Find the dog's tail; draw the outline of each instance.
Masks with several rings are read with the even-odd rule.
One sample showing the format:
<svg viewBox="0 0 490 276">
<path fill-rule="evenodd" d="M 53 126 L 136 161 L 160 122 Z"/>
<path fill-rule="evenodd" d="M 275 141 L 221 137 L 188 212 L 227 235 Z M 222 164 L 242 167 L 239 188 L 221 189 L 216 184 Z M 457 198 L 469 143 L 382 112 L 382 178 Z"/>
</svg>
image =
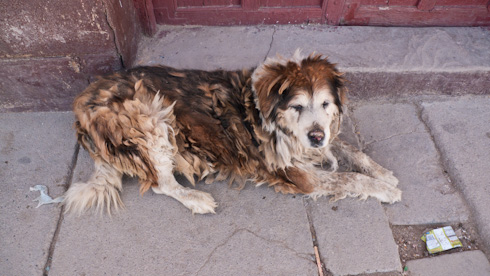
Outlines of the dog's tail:
<svg viewBox="0 0 490 276">
<path fill-rule="evenodd" d="M 64 203 L 66 207 L 64 212 L 72 212 L 79 215 L 95 206 L 97 211 L 101 213 L 105 208 L 110 215 L 112 207 L 116 210 L 116 211 L 124 206 L 120 197 L 120 192 L 122 189 L 122 173 L 100 159 L 95 161 L 95 170 L 92 176 L 88 182 L 84 183 L 81 182 L 72 184 L 65 194 Z"/>
</svg>

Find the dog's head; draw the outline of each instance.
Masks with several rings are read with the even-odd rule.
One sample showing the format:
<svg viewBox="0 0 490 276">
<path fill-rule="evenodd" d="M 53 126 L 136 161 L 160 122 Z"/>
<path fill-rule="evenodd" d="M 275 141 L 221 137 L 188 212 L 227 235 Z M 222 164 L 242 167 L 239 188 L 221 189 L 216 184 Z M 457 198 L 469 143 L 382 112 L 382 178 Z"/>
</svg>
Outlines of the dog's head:
<svg viewBox="0 0 490 276">
<path fill-rule="evenodd" d="M 252 77 L 256 103 L 262 118 L 264 127 L 268 132 L 281 131 L 290 136 L 295 136 L 304 148 L 323 148 L 338 134 L 339 130 L 342 112 L 342 106 L 346 100 L 344 83 L 344 79 L 332 63 L 320 55 L 312 55 L 302 58 L 297 50 L 293 57 L 289 60 L 280 58 L 274 59 L 269 59 L 255 70 Z"/>
</svg>

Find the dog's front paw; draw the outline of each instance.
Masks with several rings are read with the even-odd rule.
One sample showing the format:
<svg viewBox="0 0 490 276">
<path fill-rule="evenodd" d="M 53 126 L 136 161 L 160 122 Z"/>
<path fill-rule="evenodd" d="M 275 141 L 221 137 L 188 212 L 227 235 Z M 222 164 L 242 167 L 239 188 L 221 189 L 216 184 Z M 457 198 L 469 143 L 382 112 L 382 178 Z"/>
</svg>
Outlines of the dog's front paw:
<svg viewBox="0 0 490 276">
<path fill-rule="evenodd" d="M 186 200 L 182 202 L 185 206 L 191 210 L 193 214 L 203 214 L 210 213 L 215 214 L 215 209 L 218 205 L 217 204 L 211 195 L 205 192 L 195 190 L 191 190 L 187 196 Z"/>
<path fill-rule="evenodd" d="M 333 172 L 337 172 L 339 168 L 339 164 L 337 160 L 335 159 L 336 160 L 332 160 L 332 161 L 328 170 L 328 171 Z"/>
<path fill-rule="evenodd" d="M 392 171 L 386 170 L 382 171 L 384 172 L 379 173 L 376 175 L 374 177 L 395 187 L 399 184 L 399 180 L 394 176 Z"/>
<path fill-rule="evenodd" d="M 379 194 L 374 195 L 377 199 L 384 203 L 387 203 L 392 204 L 401 200 L 402 191 L 400 189 L 392 187 L 391 189 L 387 189 L 382 192 L 378 193 Z"/>
<path fill-rule="evenodd" d="M 326 162 L 329 166 L 327 170 L 331 172 L 335 172 L 338 171 L 339 167 L 339 160 L 333 155 L 331 151 L 327 151 L 325 156 L 325 160 Z"/>
</svg>

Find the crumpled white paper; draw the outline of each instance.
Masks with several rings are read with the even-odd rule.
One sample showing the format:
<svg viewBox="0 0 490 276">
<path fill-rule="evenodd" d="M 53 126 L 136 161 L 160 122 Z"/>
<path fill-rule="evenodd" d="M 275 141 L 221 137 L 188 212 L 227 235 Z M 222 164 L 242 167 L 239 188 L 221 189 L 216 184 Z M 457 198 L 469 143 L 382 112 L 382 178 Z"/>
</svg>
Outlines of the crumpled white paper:
<svg viewBox="0 0 490 276">
<path fill-rule="evenodd" d="M 35 207 L 37 208 L 45 204 L 49 204 L 62 202 L 64 199 L 64 197 L 62 196 L 52 199 L 48 194 L 48 188 L 44 185 L 35 185 L 34 187 L 30 187 L 30 191 L 40 191 L 40 196 L 32 201 L 38 201 L 38 205 Z"/>
</svg>

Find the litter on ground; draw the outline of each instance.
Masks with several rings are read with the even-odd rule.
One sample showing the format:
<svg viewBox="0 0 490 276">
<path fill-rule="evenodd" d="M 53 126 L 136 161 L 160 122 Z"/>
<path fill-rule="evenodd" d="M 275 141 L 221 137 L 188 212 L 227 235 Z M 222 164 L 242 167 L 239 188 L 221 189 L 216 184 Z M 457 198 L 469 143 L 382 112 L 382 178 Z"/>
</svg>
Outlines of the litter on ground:
<svg viewBox="0 0 490 276">
<path fill-rule="evenodd" d="M 431 254 L 436 253 L 458 247 L 462 247 L 462 244 L 456 235 L 452 227 L 450 226 L 445 226 L 445 227 L 434 229 L 429 231 L 424 234 L 421 238 L 426 243 L 427 249 Z"/>
<path fill-rule="evenodd" d="M 38 191 L 40 192 L 40 196 L 32 201 L 38 201 L 38 205 L 35 207 L 37 208 L 45 204 L 49 204 L 62 202 L 64 198 L 63 196 L 58 197 L 54 199 L 51 198 L 48 194 L 48 188 L 44 185 L 35 185 L 34 187 L 30 187 L 30 191 Z"/>
</svg>

